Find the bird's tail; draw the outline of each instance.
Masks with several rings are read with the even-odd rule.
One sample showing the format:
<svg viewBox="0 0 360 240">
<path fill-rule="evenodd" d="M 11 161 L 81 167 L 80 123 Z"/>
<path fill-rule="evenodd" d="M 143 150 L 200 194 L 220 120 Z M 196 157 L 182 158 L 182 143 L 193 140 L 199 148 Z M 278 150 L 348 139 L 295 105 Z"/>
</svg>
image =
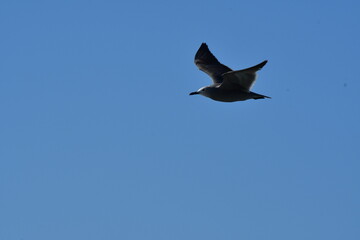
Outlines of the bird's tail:
<svg viewBox="0 0 360 240">
<path fill-rule="evenodd" d="M 272 98 L 264 95 L 253 93 L 254 94 L 253 99 L 258 100 L 256 99 L 261 99 L 270 98 L 270 99 Z"/>
</svg>

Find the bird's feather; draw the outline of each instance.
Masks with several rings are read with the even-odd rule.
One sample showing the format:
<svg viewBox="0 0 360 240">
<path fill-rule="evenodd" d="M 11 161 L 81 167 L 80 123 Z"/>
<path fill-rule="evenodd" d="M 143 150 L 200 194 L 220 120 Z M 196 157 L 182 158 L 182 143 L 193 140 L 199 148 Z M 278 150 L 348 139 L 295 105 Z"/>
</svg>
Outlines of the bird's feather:
<svg viewBox="0 0 360 240">
<path fill-rule="evenodd" d="M 245 91 L 249 92 L 251 88 L 255 82 L 256 78 L 256 72 L 262 68 L 267 62 L 268 61 L 263 61 L 263 62 L 259 64 L 249 68 L 241 70 L 227 72 L 222 75 L 223 81 L 221 85 L 222 88 L 229 88 L 233 89 L 236 88 L 240 88 Z"/>
<path fill-rule="evenodd" d="M 233 70 L 230 68 L 220 63 L 216 58 L 210 51 L 206 43 L 202 43 L 195 56 L 195 60 L 194 61 L 196 65 L 199 69 L 203 71 L 211 77 L 214 83 L 221 83 L 223 80 L 223 74 Z"/>
</svg>

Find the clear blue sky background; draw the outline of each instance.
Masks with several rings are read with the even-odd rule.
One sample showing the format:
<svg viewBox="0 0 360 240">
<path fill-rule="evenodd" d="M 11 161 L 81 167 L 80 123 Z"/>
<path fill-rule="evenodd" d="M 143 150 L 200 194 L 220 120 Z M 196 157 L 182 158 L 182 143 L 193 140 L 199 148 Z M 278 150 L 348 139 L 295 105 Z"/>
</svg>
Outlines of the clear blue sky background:
<svg viewBox="0 0 360 240">
<path fill-rule="evenodd" d="M 43 1 L 0 1 L 0 240 L 120 239 L 125 240 L 223 240 L 242 239 L 247 240 L 360 239 L 360 126 L 359 74 L 360 34 L 360 1 L 192 1 Z M 221 103 L 199 96 L 187 96 L 191 92 L 210 83 L 210 79 L 193 64 L 193 56 L 202 42 L 206 42 L 220 61 L 234 69 L 246 68 L 268 59 L 268 63 L 260 72 L 253 90 L 273 98 L 232 103 Z"/>
</svg>

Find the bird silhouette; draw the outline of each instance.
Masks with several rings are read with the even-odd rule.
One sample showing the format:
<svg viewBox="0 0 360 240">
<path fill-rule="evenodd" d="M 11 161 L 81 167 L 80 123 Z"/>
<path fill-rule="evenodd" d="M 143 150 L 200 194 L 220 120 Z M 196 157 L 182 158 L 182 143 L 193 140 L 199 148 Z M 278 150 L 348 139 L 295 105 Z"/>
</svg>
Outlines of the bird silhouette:
<svg viewBox="0 0 360 240">
<path fill-rule="evenodd" d="M 241 70 L 234 71 L 228 67 L 220 63 L 210 51 L 206 43 L 202 43 L 195 56 L 194 62 L 199 69 L 207 74 L 212 78 L 213 84 L 200 88 L 198 91 L 192 92 L 188 95 L 194 95 L 198 94 L 212 99 L 217 101 L 226 102 L 244 101 L 250 99 L 259 99 L 270 98 L 270 97 L 252 92 L 250 90 L 254 83 L 257 76 L 256 72 L 262 68 L 267 62 L 266 60 L 255 66 Z"/>
</svg>

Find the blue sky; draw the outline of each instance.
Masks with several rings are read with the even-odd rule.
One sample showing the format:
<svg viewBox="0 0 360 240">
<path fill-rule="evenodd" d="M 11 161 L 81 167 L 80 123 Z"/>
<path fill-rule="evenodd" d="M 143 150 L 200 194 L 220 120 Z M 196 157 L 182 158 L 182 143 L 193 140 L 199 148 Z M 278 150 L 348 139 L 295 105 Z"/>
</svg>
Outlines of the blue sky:
<svg viewBox="0 0 360 240">
<path fill-rule="evenodd" d="M 0 112 L 0 239 L 12 240 L 109 239 L 140 240 L 245 239 L 249 240 L 360 239 L 359 158 L 360 123 L 358 61 L 360 52 L 359 15 L 360 3 L 356 1 L 154 1 L 0 1 Z M 194 55 L 202 42 L 206 42 L 213 53 L 221 62 L 234 69 L 250 67 L 266 59 L 268 63 L 260 72 L 253 91 L 272 97 L 272 99 L 231 103 L 221 103 L 199 96 L 187 96 L 191 92 L 210 83 L 210 79 L 193 64 Z"/>
</svg>

